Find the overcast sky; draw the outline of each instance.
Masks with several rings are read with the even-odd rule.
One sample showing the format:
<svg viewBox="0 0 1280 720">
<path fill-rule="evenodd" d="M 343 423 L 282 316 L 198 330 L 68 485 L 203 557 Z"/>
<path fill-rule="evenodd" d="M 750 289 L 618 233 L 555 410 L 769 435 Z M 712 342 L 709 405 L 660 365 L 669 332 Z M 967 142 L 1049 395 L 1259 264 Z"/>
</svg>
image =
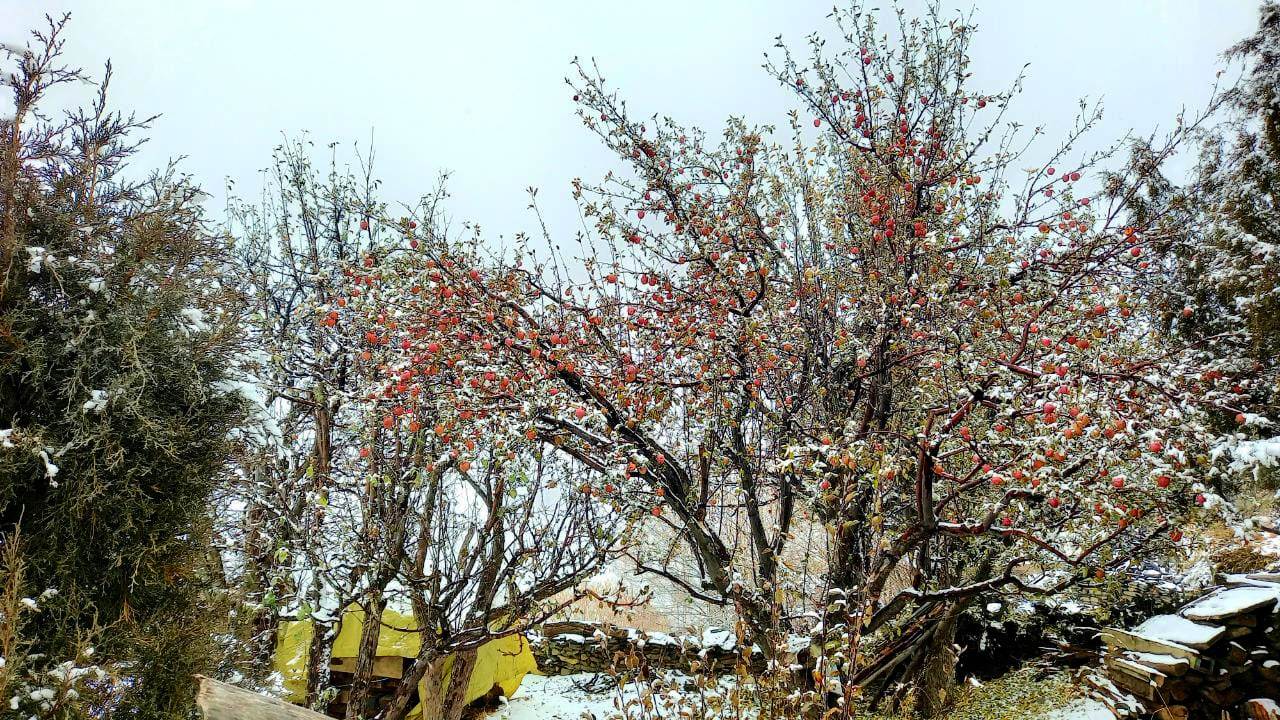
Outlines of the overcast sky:
<svg viewBox="0 0 1280 720">
<path fill-rule="evenodd" d="M 0 0 L 0 41 L 20 40 L 48 12 L 71 11 L 67 51 L 68 61 L 96 72 L 108 57 L 114 62 L 113 103 L 141 114 L 162 113 L 142 160 L 150 164 L 184 154 L 184 168 L 214 194 L 214 210 L 220 208 L 226 177 L 250 196 L 282 135 L 307 130 L 316 141 L 374 142 L 387 199 L 410 200 L 428 190 L 441 170 L 452 172 L 450 211 L 455 221 L 476 220 L 493 234 L 533 228 L 523 188 L 536 185 L 557 234 L 575 230 L 567 183 L 575 176 L 598 178 L 610 164 L 594 137 L 579 124 L 564 80 L 572 57 L 594 58 L 637 114 L 659 113 L 715 130 L 730 113 L 760 122 L 779 122 L 792 102 L 759 66 L 778 33 L 802 53 L 805 34 L 826 27 L 830 2 L 722 0 L 454 2 L 179 0 Z M 1180 106 L 1204 103 L 1223 49 L 1254 29 L 1256 0 L 976 0 L 943 7 L 974 8 L 980 29 L 973 48 L 975 80 L 982 90 L 1002 90 L 1026 62 L 1030 79 L 1011 116 L 1027 125 L 1046 124 L 1051 139 L 1072 120 L 1079 97 L 1102 98 L 1107 114 L 1094 146 L 1132 129 L 1143 133 L 1170 124 Z"/>
</svg>

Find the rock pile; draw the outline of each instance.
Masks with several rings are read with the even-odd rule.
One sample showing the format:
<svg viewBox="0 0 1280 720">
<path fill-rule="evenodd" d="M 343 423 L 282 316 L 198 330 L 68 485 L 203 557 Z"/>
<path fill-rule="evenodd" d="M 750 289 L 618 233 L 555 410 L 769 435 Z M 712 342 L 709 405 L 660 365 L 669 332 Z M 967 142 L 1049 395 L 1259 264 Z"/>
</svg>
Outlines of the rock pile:
<svg viewBox="0 0 1280 720">
<path fill-rule="evenodd" d="M 579 673 L 602 673 L 636 666 L 627 662 L 628 656 L 652 668 L 672 669 L 689 672 L 694 662 L 711 671 L 730 672 L 744 653 L 732 631 L 708 629 L 699 636 L 674 636 L 658 632 L 647 632 L 603 624 L 572 621 L 547 623 L 540 634 L 530 638 L 540 674 L 559 675 Z M 751 665 L 763 668 L 763 655 L 753 648 L 748 655 Z"/>
<path fill-rule="evenodd" d="M 1257 573 L 1227 577 L 1224 585 L 1180 608 L 1176 614 L 1158 615 L 1131 629 L 1108 628 L 1102 632 L 1104 673 L 1085 676 L 1096 698 L 1105 703 L 1119 718 L 1152 716 L 1160 720 L 1227 717 L 1280 720 L 1280 709 L 1272 699 L 1280 698 L 1280 573 Z"/>
</svg>

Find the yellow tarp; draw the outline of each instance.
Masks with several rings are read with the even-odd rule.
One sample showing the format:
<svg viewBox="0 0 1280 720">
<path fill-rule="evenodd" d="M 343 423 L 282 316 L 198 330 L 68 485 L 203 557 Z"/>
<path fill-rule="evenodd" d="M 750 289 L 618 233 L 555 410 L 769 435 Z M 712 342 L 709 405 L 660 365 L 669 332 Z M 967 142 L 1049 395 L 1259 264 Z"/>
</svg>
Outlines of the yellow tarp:
<svg viewBox="0 0 1280 720">
<path fill-rule="evenodd" d="M 486 695 L 497 685 L 508 698 L 518 688 L 525 674 L 536 671 L 536 663 L 528 642 L 522 635 L 516 634 L 490 641 L 477 648 L 476 664 L 471 675 L 465 701 L 469 703 Z M 280 673 L 290 701 L 301 704 L 305 699 L 306 667 L 313 626 L 310 620 L 283 622 L 279 630 L 275 661 L 276 670 Z M 420 635 L 416 630 L 417 624 L 413 616 L 388 609 L 384 611 L 376 655 L 415 658 L 420 647 Z M 354 607 L 345 612 L 339 633 L 333 644 L 332 658 L 352 658 L 356 656 L 364 618 L 364 610 Z M 436 687 L 445 687 L 453 664 L 450 656 L 443 665 L 444 676 Z M 425 697 L 430 678 L 424 678 L 419 687 L 420 697 Z"/>
</svg>

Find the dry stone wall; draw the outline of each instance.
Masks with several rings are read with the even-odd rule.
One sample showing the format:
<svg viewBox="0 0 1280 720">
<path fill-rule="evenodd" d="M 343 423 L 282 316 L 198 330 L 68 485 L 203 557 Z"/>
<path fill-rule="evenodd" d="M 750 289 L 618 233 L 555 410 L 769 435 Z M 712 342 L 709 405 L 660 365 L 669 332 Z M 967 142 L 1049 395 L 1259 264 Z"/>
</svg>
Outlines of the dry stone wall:
<svg viewBox="0 0 1280 720">
<path fill-rule="evenodd" d="M 674 636 L 663 633 L 641 631 L 604 624 L 581 622 L 556 622 L 546 624 L 539 635 L 532 636 L 531 641 L 540 672 L 547 675 L 560 675 L 580 673 L 603 673 L 627 669 L 629 657 L 652 668 L 678 670 L 688 673 L 696 662 L 701 669 L 713 672 L 728 673 L 739 660 L 745 658 L 750 666 L 761 670 L 764 665 L 763 656 L 757 649 L 740 647 L 733 633 L 726 630 L 710 629 L 697 636 Z"/>
<path fill-rule="evenodd" d="M 1108 705 L 1118 717 L 1153 717 L 1163 720 L 1242 718 L 1280 720 L 1280 711 L 1273 700 L 1280 698 L 1280 573 L 1256 573 L 1227 576 L 1225 584 L 1180 608 L 1176 613 L 1155 616 L 1130 629 L 1108 628 L 1101 633 L 1106 646 L 1102 654 L 1103 670 L 1084 677 L 1096 697 Z"/>
</svg>

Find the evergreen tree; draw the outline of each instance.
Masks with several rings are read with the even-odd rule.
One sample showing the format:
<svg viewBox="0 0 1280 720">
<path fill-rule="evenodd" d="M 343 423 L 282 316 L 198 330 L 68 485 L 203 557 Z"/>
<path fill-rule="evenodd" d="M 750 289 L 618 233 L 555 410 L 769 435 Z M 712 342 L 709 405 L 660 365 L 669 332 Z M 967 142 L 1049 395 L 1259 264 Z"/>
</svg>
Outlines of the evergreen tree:
<svg viewBox="0 0 1280 720">
<path fill-rule="evenodd" d="M 1196 173 L 1190 186 L 1178 189 L 1167 183 L 1151 183 L 1152 188 L 1165 188 L 1139 201 L 1138 213 L 1155 206 L 1168 208 L 1160 235 L 1168 238 L 1170 282 L 1164 296 L 1166 321 L 1170 331 L 1194 338 L 1217 359 L 1222 372 L 1239 379 L 1231 388 L 1236 397 L 1225 405 L 1240 407 L 1242 411 L 1221 413 L 1218 419 L 1225 440 L 1220 450 L 1231 457 L 1234 470 L 1251 469 L 1259 476 L 1280 462 L 1280 441 L 1272 423 L 1280 406 L 1280 248 L 1280 4 L 1269 1 L 1261 4 L 1258 31 L 1227 50 L 1225 58 L 1243 63 L 1244 73 L 1239 83 L 1221 95 L 1226 115 L 1206 136 Z M 1137 153 L 1135 165 L 1141 164 L 1142 151 Z"/>
<path fill-rule="evenodd" d="M 54 21 L 17 57 L 18 71 L 9 77 L 17 113 L 0 124 L 0 490 L 0 536 L 9 552 L 2 584 L 15 597 L 49 588 L 21 628 L 24 635 L 9 645 L 27 649 L 25 667 L 9 667 L 1 712 L 71 717 L 83 713 L 142 718 L 185 717 L 191 712 L 191 673 L 216 670 L 213 624 L 220 615 L 206 561 L 209 496 L 225 467 L 231 429 L 237 424 L 243 402 L 224 383 L 236 339 L 233 292 L 220 276 L 226 242 L 208 230 L 200 206 L 201 192 L 171 167 L 141 177 L 126 164 L 148 122 L 106 109 L 110 65 L 92 106 L 53 120 L 39 110 L 49 88 L 85 79 L 59 63 L 65 19 Z M 83 660 L 91 643 L 100 681 L 33 695 L 31 684 L 65 661 Z"/>
</svg>

